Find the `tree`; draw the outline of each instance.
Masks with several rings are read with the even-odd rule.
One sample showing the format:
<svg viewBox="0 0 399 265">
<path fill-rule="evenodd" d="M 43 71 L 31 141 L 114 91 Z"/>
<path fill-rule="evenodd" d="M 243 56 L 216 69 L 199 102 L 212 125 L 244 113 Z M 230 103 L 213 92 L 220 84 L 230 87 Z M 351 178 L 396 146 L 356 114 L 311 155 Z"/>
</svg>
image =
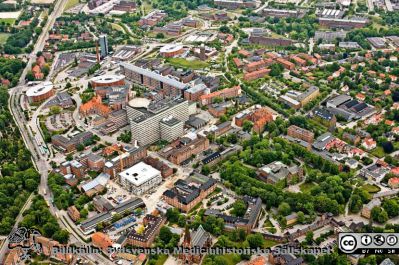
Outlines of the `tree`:
<svg viewBox="0 0 399 265">
<path fill-rule="evenodd" d="M 68 161 L 72 161 L 73 159 L 73 158 L 72 154 L 68 154 L 66 157 L 67 162 Z"/>
<path fill-rule="evenodd" d="M 209 175 L 210 173 L 210 169 L 208 165 L 204 165 L 203 167 L 202 165 L 201 173 L 204 175 Z"/>
<path fill-rule="evenodd" d="M 258 248 L 262 248 L 264 244 L 264 239 L 262 235 L 263 234 L 257 233 L 253 234 L 251 234 L 247 236 L 247 240 L 250 248 L 254 249 Z"/>
<path fill-rule="evenodd" d="M 156 36 L 157 39 L 161 39 L 165 38 L 165 35 L 162 33 L 157 33 Z"/>
<path fill-rule="evenodd" d="M 62 110 L 61 107 L 57 106 L 54 106 L 50 107 L 50 115 L 53 115 L 61 113 Z"/>
<path fill-rule="evenodd" d="M 353 213 L 358 213 L 362 209 L 363 203 L 363 202 L 360 196 L 356 194 L 354 194 L 351 198 L 350 202 L 349 203 L 349 210 Z"/>
<path fill-rule="evenodd" d="M 64 244 L 68 243 L 69 238 L 69 234 L 67 230 L 58 230 L 60 231 L 55 232 L 53 236 L 53 239 L 59 242 L 59 243 Z"/>
<path fill-rule="evenodd" d="M 383 209 L 385 210 L 390 218 L 398 216 L 399 212 L 399 205 L 396 200 L 392 199 L 387 199 L 389 200 L 384 200 L 384 202 L 382 204 Z"/>
<path fill-rule="evenodd" d="M 284 70 L 284 68 L 281 64 L 275 63 L 270 66 L 270 68 L 271 70 L 269 75 L 274 77 L 281 76 Z"/>
<path fill-rule="evenodd" d="M 392 99 L 394 102 L 398 102 L 399 100 L 399 90 L 394 90 L 396 91 L 393 91 L 392 95 Z"/>
<path fill-rule="evenodd" d="M 32 71 L 29 70 L 27 73 L 25 78 L 27 79 L 25 80 L 31 81 L 35 80 L 35 78 Z"/>
<path fill-rule="evenodd" d="M 313 237 L 314 235 L 312 231 L 308 231 L 306 234 L 305 240 L 308 245 L 312 244 L 313 240 Z"/>
<path fill-rule="evenodd" d="M 253 124 L 251 121 L 247 120 L 246 119 L 243 123 L 243 130 L 247 132 L 250 132 L 252 130 Z"/>
<path fill-rule="evenodd" d="M 393 142 L 387 141 L 385 142 L 384 142 L 381 144 L 383 148 L 385 153 L 392 153 L 394 151 L 394 147 L 392 143 Z"/>
<path fill-rule="evenodd" d="M 76 150 L 80 152 L 84 150 L 84 148 L 85 148 L 83 144 L 79 144 L 76 146 Z"/>
<path fill-rule="evenodd" d="M 387 213 L 383 208 L 375 206 L 377 207 L 373 207 L 371 211 L 371 219 L 376 222 L 381 223 L 385 223 L 389 218 Z"/>
<path fill-rule="evenodd" d="M 225 25 L 223 25 L 219 28 L 220 32 L 225 33 L 230 33 L 231 31 L 229 27 Z"/>
<path fill-rule="evenodd" d="M 303 212 L 302 211 L 298 211 L 297 214 L 297 221 L 300 225 L 301 224 L 305 223 L 305 216 Z"/>
<path fill-rule="evenodd" d="M 132 135 L 130 130 L 123 132 L 119 137 L 118 135 L 117 140 L 120 141 L 124 142 L 125 143 L 130 143 L 132 139 Z"/>
<path fill-rule="evenodd" d="M 173 234 L 169 228 L 165 226 L 164 226 L 160 229 L 159 236 L 160 240 L 161 240 L 166 243 L 168 243 L 170 239 L 171 239 Z"/>
<path fill-rule="evenodd" d="M 243 217 L 247 209 L 247 207 L 244 201 L 242 200 L 238 200 L 233 203 L 233 207 L 231 211 L 231 212 L 234 216 Z"/>
<path fill-rule="evenodd" d="M 178 221 L 178 219 L 180 214 L 178 209 L 176 208 L 169 208 L 166 213 L 167 220 L 172 223 L 177 223 Z"/>
<path fill-rule="evenodd" d="M 285 202 L 284 202 L 280 204 L 278 208 L 278 213 L 284 216 L 286 216 L 290 214 L 291 212 L 291 208 L 289 204 Z"/>
</svg>

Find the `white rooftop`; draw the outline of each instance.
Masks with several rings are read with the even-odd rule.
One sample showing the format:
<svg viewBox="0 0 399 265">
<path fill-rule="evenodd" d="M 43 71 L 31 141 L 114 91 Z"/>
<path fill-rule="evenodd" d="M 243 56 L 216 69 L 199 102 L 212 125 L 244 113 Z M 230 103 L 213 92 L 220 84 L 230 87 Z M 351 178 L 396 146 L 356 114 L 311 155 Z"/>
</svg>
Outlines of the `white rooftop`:
<svg viewBox="0 0 399 265">
<path fill-rule="evenodd" d="M 116 82 L 124 79 L 126 77 L 123 75 L 119 75 L 105 74 L 107 75 L 96 76 L 98 77 L 93 77 L 91 80 L 92 82 L 104 84 Z"/>
<path fill-rule="evenodd" d="M 139 186 L 151 179 L 161 174 L 161 172 L 149 165 L 143 162 L 141 162 L 119 173 L 119 176 L 123 179 L 125 179 L 131 183 L 136 186 Z"/>
<path fill-rule="evenodd" d="M 27 96 L 29 97 L 33 96 L 37 96 L 45 94 L 51 90 L 52 88 L 53 90 L 53 86 L 52 82 L 48 81 L 41 83 L 28 89 L 26 93 Z"/>
</svg>

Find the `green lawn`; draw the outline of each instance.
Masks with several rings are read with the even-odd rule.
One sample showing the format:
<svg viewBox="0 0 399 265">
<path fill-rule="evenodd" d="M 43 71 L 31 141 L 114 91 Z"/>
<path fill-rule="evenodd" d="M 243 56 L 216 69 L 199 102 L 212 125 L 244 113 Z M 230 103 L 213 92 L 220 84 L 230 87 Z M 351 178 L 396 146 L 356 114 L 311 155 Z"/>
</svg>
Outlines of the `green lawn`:
<svg viewBox="0 0 399 265">
<path fill-rule="evenodd" d="M 370 193 L 376 193 L 380 191 L 381 190 L 378 186 L 369 184 L 365 184 L 362 186 L 362 190 L 363 189 L 369 192 Z"/>
<path fill-rule="evenodd" d="M 382 147 L 380 146 L 378 146 L 372 150 L 371 153 L 375 156 L 379 158 L 381 158 L 385 156 L 385 153 Z"/>
<path fill-rule="evenodd" d="M 269 248 L 274 246 L 280 243 L 276 242 L 278 241 L 270 240 L 266 240 L 266 238 L 263 246 L 265 248 Z"/>
<path fill-rule="evenodd" d="M 112 30 L 113 29 L 120 31 L 125 32 L 125 31 L 121 25 L 120 27 L 120 25 L 115 23 L 111 23 Z"/>
<path fill-rule="evenodd" d="M 314 187 L 318 185 L 316 184 L 312 182 L 313 183 L 304 183 L 300 184 L 300 188 L 301 192 L 310 192 L 310 190 Z"/>
<path fill-rule="evenodd" d="M 163 265 L 167 259 L 168 257 L 168 255 L 164 254 L 162 254 L 158 256 L 158 260 L 157 258 L 156 261 L 155 265 Z"/>
<path fill-rule="evenodd" d="M 205 68 L 209 66 L 207 62 L 202 61 L 198 60 L 190 60 L 190 61 L 183 58 L 168 58 L 166 61 L 172 65 L 176 67 L 188 68 L 193 69 L 201 69 Z"/>
<path fill-rule="evenodd" d="M 218 262 L 217 264 L 231 265 L 235 265 L 241 261 L 242 260 L 240 256 L 237 254 L 224 254 L 226 255 L 221 255 L 217 256 Z M 216 262 L 215 262 L 211 264 L 216 264 Z M 215 258 L 213 255 L 213 259 Z"/>
<path fill-rule="evenodd" d="M 6 24 L 14 25 L 16 19 L 12 18 L 0 18 L 0 23 L 4 22 Z"/>
<path fill-rule="evenodd" d="M 65 11 L 79 4 L 80 3 L 79 0 L 68 0 L 67 4 L 65 6 L 64 11 Z"/>
<path fill-rule="evenodd" d="M 0 44 L 4 44 L 10 35 L 11 34 L 4 33 L 0 33 Z"/>
</svg>

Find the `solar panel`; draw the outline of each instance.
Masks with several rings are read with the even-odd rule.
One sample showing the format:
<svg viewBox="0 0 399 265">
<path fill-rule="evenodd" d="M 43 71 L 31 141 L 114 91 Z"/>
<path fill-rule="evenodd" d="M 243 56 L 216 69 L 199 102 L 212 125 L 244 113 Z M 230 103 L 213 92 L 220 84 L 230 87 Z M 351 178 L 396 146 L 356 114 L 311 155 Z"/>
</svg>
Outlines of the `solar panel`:
<svg viewBox="0 0 399 265">
<path fill-rule="evenodd" d="M 346 106 L 344 107 L 350 108 L 358 104 L 359 102 L 356 100 L 352 100 L 350 101 L 344 105 Z"/>
<path fill-rule="evenodd" d="M 367 107 L 367 104 L 365 103 L 361 103 L 353 107 L 354 111 L 359 112 L 363 110 Z"/>
</svg>

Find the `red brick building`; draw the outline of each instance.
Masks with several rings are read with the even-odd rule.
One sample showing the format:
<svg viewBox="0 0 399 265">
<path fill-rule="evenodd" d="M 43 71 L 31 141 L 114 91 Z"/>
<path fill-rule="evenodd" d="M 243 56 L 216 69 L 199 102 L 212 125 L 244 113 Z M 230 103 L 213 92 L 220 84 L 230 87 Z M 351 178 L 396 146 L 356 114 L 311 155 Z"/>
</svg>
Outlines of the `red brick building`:
<svg viewBox="0 0 399 265">
<path fill-rule="evenodd" d="M 236 87 L 228 88 L 216 91 L 212 93 L 200 96 L 200 104 L 204 106 L 204 105 L 208 105 L 213 103 L 211 102 L 216 98 L 220 98 L 224 100 L 224 99 L 237 97 L 238 96 L 241 94 L 241 87 L 239 86 L 234 86 Z"/>
<path fill-rule="evenodd" d="M 291 125 L 287 130 L 287 135 L 304 141 L 309 143 L 313 143 L 314 137 L 314 133 L 310 131 L 299 127 L 295 125 Z"/>
<path fill-rule="evenodd" d="M 271 70 L 269 69 L 262 69 L 260 70 L 244 74 L 244 80 L 247 81 L 251 81 L 257 79 L 262 78 L 269 74 Z"/>
</svg>

